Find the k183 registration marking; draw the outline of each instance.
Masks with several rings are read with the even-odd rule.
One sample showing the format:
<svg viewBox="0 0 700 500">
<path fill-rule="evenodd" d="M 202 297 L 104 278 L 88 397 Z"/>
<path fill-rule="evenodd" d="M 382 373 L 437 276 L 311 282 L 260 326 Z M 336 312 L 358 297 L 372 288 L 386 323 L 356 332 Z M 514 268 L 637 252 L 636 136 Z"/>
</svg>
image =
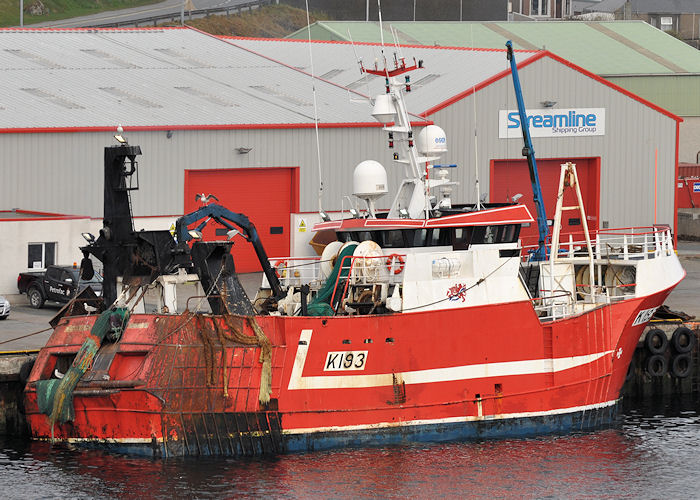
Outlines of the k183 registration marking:
<svg viewBox="0 0 700 500">
<path fill-rule="evenodd" d="M 653 316 L 657 309 L 657 307 L 647 309 L 640 311 L 634 321 L 632 326 L 636 326 L 649 321 Z"/>
<path fill-rule="evenodd" d="M 328 352 L 325 364 L 324 371 L 362 370 L 364 370 L 368 351 L 342 351 L 340 352 Z"/>
</svg>

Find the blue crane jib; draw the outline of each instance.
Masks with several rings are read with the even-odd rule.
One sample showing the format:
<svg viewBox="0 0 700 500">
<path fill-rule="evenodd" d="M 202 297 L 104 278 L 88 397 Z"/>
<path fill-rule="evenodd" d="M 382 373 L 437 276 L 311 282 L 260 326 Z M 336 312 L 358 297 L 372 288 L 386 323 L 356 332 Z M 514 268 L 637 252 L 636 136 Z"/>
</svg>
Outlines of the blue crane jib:
<svg viewBox="0 0 700 500">
<path fill-rule="evenodd" d="M 522 133 L 524 142 L 522 153 L 527 159 L 531 184 L 533 192 L 533 200 L 535 204 L 537 212 L 538 238 L 538 248 L 531 254 L 531 259 L 535 261 L 546 260 L 547 256 L 546 246 L 545 245 L 548 232 L 546 213 L 544 207 L 540 181 L 537 168 L 534 148 L 532 145 L 523 97 L 515 57 L 513 51 L 512 43 L 509 39 L 506 44 L 507 50 L 507 57 L 510 62 L 511 71 L 518 108 Z"/>
</svg>

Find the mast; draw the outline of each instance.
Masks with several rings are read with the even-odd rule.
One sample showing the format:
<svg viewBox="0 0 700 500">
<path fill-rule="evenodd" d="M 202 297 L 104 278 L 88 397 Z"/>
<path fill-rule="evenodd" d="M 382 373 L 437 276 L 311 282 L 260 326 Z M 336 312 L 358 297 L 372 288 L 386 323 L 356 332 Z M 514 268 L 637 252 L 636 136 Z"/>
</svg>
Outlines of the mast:
<svg viewBox="0 0 700 500">
<path fill-rule="evenodd" d="M 520 82 L 518 72 L 511 41 L 506 42 L 507 52 L 507 57 L 510 62 L 512 77 L 517 101 L 524 144 L 522 154 L 527 157 L 529 171 L 533 194 L 533 198 L 537 212 L 537 220 L 539 236 L 537 250 L 532 253 L 531 260 L 538 261 L 546 260 L 547 256 L 545 243 L 548 232 L 546 213 L 544 207 L 540 181 L 537 168 L 535 154 L 530 135 Z"/>
</svg>

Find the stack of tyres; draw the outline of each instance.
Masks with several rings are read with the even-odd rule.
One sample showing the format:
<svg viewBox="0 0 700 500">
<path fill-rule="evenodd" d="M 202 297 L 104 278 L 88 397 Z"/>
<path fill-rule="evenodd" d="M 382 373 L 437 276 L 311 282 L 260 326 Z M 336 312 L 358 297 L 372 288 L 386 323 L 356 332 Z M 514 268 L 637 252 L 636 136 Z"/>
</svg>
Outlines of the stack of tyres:
<svg viewBox="0 0 700 500">
<path fill-rule="evenodd" d="M 686 378 L 692 373 L 692 353 L 697 341 L 695 334 L 687 327 L 682 326 L 675 329 L 672 336 L 670 344 L 674 353 L 671 359 L 670 366 L 670 371 L 671 375 L 677 378 Z"/>
<path fill-rule="evenodd" d="M 648 330 L 645 340 L 645 345 L 648 355 L 645 364 L 645 369 L 648 375 L 655 377 L 663 377 L 668 371 L 668 363 L 665 354 L 669 341 L 664 331 L 660 329 L 656 328 Z"/>
<path fill-rule="evenodd" d="M 662 377 L 669 372 L 674 378 L 680 379 L 688 377 L 692 371 L 692 352 L 698 339 L 688 327 L 680 326 L 674 330 L 670 342 L 664 330 L 656 328 L 648 330 L 644 343 L 648 354 L 645 364 L 646 373 L 653 377 Z"/>
</svg>

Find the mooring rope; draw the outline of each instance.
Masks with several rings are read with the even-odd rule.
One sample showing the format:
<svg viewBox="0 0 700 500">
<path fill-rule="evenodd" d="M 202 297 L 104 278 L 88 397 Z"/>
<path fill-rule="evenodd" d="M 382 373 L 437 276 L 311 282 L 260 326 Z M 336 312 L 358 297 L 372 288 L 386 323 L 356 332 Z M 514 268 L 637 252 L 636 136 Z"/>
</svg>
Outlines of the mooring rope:
<svg viewBox="0 0 700 500">
<path fill-rule="evenodd" d="M 50 330 L 54 329 L 50 327 L 45 329 L 25 335 L 11 339 L 0 342 L 0 345 L 6 344 L 12 342 L 19 340 L 39 334 L 43 333 Z"/>
</svg>

